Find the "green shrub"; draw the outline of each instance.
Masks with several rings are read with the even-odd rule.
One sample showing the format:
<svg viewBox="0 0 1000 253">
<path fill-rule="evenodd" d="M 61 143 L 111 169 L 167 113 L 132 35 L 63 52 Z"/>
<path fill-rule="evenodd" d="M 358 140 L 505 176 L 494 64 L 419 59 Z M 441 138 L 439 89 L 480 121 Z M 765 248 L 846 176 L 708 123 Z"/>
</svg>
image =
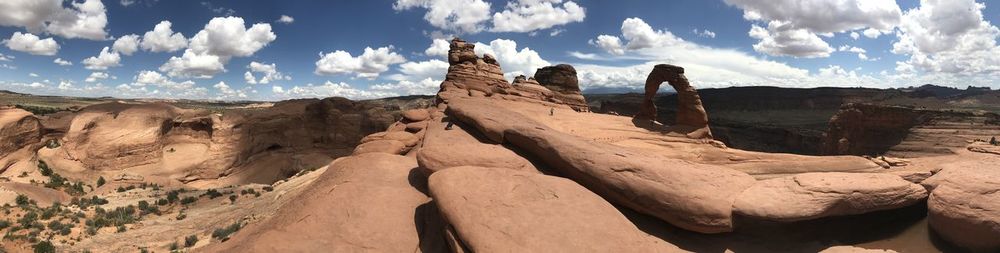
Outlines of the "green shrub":
<svg viewBox="0 0 1000 253">
<path fill-rule="evenodd" d="M 181 204 L 185 205 L 193 203 L 197 201 L 198 199 L 194 197 L 190 196 L 189 196 L 182 199 L 181 200 Z"/>
<path fill-rule="evenodd" d="M 206 191 L 202 196 L 206 196 L 206 195 L 211 199 L 218 198 L 216 197 L 221 197 L 223 194 L 214 189 L 210 189 Z"/>
<path fill-rule="evenodd" d="M 237 231 L 241 228 L 241 224 L 237 221 L 237 222 L 223 228 L 218 228 L 214 230 L 212 234 L 212 238 L 215 238 L 223 241 L 229 238 L 229 236 Z"/>
<path fill-rule="evenodd" d="M 33 252 L 36 253 L 53 253 L 55 252 L 55 248 L 53 244 L 49 241 L 43 241 L 38 243 L 33 246 Z"/>
<path fill-rule="evenodd" d="M 7 220 L 0 220 L 0 230 L 10 227 L 11 223 Z"/>
<path fill-rule="evenodd" d="M 199 240 L 197 236 L 198 235 L 191 235 L 185 238 L 185 247 L 191 247 L 195 245 L 198 241 Z"/>
<path fill-rule="evenodd" d="M 46 176 L 47 177 L 52 175 L 54 173 L 53 172 L 47 165 L 44 161 L 39 160 L 37 165 L 42 176 Z"/>
<path fill-rule="evenodd" d="M 100 176 L 96 182 L 97 187 L 99 187 L 103 186 L 106 182 L 106 181 L 103 177 L 102 175 L 101 178 Z"/>
<path fill-rule="evenodd" d="M 19 206 L 24 206 L 29 204 L 30 203 L 30 199 L 27 196 L 22 194 L 18 194 L 15 200 L 15 203 Z"/>
</svg>

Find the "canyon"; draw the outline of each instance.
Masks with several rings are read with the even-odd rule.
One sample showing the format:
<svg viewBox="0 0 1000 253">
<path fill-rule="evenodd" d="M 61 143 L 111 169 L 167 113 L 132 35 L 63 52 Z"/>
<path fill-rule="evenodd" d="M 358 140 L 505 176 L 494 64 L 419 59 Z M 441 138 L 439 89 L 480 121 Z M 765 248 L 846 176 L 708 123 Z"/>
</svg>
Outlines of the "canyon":
<svg viewBox="0 0 1000 253">
<path fill-rule="evenodd" d="M 219 104 L 187 101 L 87 100 L 41 116 L 16 107 L 0 108 L 0 201 L 9 212 L 0 218 L 20 223 L 0 230 L 18 237 L 0 247 L 11 252 L 28 251 L 31 232 L 44 220 L 75 224 L 64 233 L 40 229 L 60 250 L 102 252 L 169 251 L 184 247 L 196 252 L 309 252 L 322 251 L 497 252 L 949 252 L 959 250 L 990 252 L 1000 250 L 1000 194 L 1000 149 L 987 141 L 1000 134 L 997 92 L 979 89 L 955 90 L 930 86 L 890 90 L 847 88 L 790 89 L 763 87 L 699 89 L 685 77 L 683 66 L 657 65 L 651 71 L 644 94 L 584 94 L 572 65 L 558 65 L 539 69 L 533 77 L 519 76 L 508 82 L 494 56 L 475 54 L 475 45 L 456 38 L 450 41 L 448 72 L 435 96 L 356 101 L 339 98 L 293 100 L 270 103 Z M 108 212 L 136 213 L 135 219 L 102 225 L 81 220 L 104 216 Z M 678 90 L 676 94 L 656 94 L 664 83 Z M 50 218 L 25 219 L 50 210 Z"/>
</svg>

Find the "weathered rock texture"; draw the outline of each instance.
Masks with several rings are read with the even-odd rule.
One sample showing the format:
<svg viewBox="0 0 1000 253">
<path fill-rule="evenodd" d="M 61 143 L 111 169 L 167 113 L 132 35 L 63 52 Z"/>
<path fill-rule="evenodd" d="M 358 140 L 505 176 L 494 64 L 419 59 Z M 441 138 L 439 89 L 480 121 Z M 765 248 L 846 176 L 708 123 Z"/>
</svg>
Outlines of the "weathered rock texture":
<svg viewBox="0 0 1000 253">
<path fill-rule="evenodd" d="M 407 157 L 379 153 L 358 155 L 340 159 L 332 163 L 329 169 L 293 201 L 289 205 L 282 208 L 268 221 L 245 228 L 224 243 L 214 245 L 205 252 L 441 252 L 445 250 L 443 228 L 436 210 L 429 204 L 430 199 L 419 189 L 426 189 L 426 182 L 415 177 L 416 161 Z"/>
<path fill-rule="evenodd" d="M 538 83 L 552 91 L 555 98 L 562 103 L 568 105 L 576 111 L 589 111 L 589 107 L 581 92 L 575 68 L 567 64 L 560 64 L 558 65 L 545 67 L 537 69 L 535 73 L 534 78 Z"/>
<path fill-rule="evenodd" d="M 761 181 L 740 194 L 734 205 L 734 213 L 758 219 L 787 222 L 835 216 L 859 214 L 882 210 L 900 208 L 914 204 L 925 198 L 927 194 L 923 187 L 905 180 L 896 175 L 879 173 L 806 173 L 792 176 Z"/>
<path fill-rule="evenodd" d="M 889 147 L 899 144 L 909 133 L 911 128 L 926 121 L 929 117 L 910 108 L 883 106 L 864 104 L 847 104 L 830 121 L 830 127 L 824 141 L 824 153 L 829 154 L 875 155 L 884 153 Z"/>
<path fill-rule="evenodd" d="M 474 143 L 456 143 L 448 145 L 441 145 L 425 147 L 419 150 L 416 155 L 417 160 L 420 166 L 430 172 L 435 172 L 449 168 L 463 166 L 473 166 L 495 168 L 503 168 L 533 173 L 541 173 L 528 160 L 518 155 L 512 151 L 499 145 L 485 144 L 476 142 Z"/>
<path fill-rule="evenodd" d="M 986 162 L 978 161 L 962 162 L 945 166 L 940 173 L 927 179 L 922 182 L 931 192 L 928 202 L 928 222 L 932 229 L 945 239 L 961 247 L 980 252 L 995 252 L 1000 251 L 1000 171 L 995 164 L 996 160 Z"/>
<path fill-rule="evenodd" d="M 371 102 L 356 102 L 341 98 L 330 98 L 321 100 L 311 99 L 279 102 L 272 107 L 252 110 L 230 110 L 217 114 L 202 110 L 189 110 L 162 103 L 107 103 L 86 107 L 76 113 L 61 141 L 66 159 L 80 163 L 84 168 L 94 170 L 110 170 L 133 169 L 141 173 L 168 177 L 185 182 L 216 179 L 227 177 L 226 183 L 271 183 L 305 169 L 320 167 L 337 157 L 347 155 L 368 134 L 386 129 L 400 115 L 389 107 Z M 392 135 L 399 141 L 413 145 L 417 140 Z"/>
<path fill-rule="evenodd" d="M 683 126 L 691 129 L 687 136 L 694 138 L 712 138 L 708 123 L 708 116 L 702 104 L 700 97 L 695 89 L 690 84 L 684 74 L 684 69 L 680 67 L 666 64 L 661 64 L 655 66 L 647 78 L 645 85 L 645 95 L 638 113 L 635 118 L 639 120 L 648 120 L 655 121 L 657 113 L 655 104 L 653 100 L 661 84 L 665 82 L 669 83 L 677 93 L 678 97 L 678 106 L 675 125 Z"/>
<path fill-rule="evenodd" d="M 488 95 L 493 93 L 497 87 L 506 87 L 511 86 L 504 78 L 499 65 L 494 57 L 490 55 L 485 55 L 481 58 L 476 55 L 474 49 L 475 45 L 456 38 L 451 41 L 448 57 L 450 66 L 444 82 L 441 85 L 441 92 L 451 91 L 468 92 L 476 91 Z"/>
<path fill-rule="evenodd" d="M 430 192 L 444 217 L 454 229 L 459 239 L 473 252 L 676 252 L 681 250 L 665 242 L 657 241 L 643 233 L 610 204 L 600 197 L 572 181 L 556 177 L 510 170 L 473 167 L 462 167 L 437 172 L 429 178 Z"/>
<path fill-rule="evenodd" d="M 42 131 L 42 126 L 39 120 L 29 112 L 19 109 L 8 107 L 0 107 L 0 158 L 5 156 L 29 145 L 37 143 L 41 141 Z"/>
</svg>

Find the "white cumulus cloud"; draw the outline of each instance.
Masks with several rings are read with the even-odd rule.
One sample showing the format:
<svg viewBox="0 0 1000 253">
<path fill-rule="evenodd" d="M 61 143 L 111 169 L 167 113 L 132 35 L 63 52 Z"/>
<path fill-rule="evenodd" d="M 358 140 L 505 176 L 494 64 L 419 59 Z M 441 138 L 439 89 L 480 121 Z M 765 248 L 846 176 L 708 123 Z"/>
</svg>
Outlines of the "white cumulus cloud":
<svg viewBox="0 0 1000 253">
<path fill-rule="evenodd" d="M 248 84 L 268 84 L 274 81 L 285 80 L 291 80 L 291 77 L 284 74 L 278 71 L 276 64 L 272 63 L 270 64 L 266 64 L 253 61 L 246 67 L 250 70 L 244 73 L 244 77 Z M 258 81 L 252 73 L 258 73 L 262 74 L 261 78 Z"/>
<path fill-rule="evenodd" d="M 126 35 L 119 38 L 113 43 L 112 49 L 116 52 L 126 55 L 131 55 L 137 51 L 138 51 L 140 42 L 140 36 L 133 34 L 129 34 L 131 35 Z"/>
<path fill-rule="evenodd" d="M 418 8 L 422 8 L 427 10 L 423 18 L 431 24 L 431 25 L 440 29 L 448 30 L 460 33 L 476 33 L 482 31 L 485 26 L 483 23 L 491 18 L 491 3 L 481 0 L 397 0 L 393 5 L 393 10 L 400 11 Z"/>
<path fill-rule="evenodd" d="M 541 57 L 538 52 L 526 47 L 518 50 L 516 41 L 504 39 L 498 39 L 491 41 L 489 45 L 476 42 L 475 49 L 476 54 L 481 56 L 485 54 L 493 55 L 497 60 L 503 70 L 506 71 L 505 77 L 512 80 L 514 76 L 520 75 L 533 76 L 535 71 L 539 68 L 552 65 L 551 63 Z"/>
<path fill-rule="evenodd" d="M 63 66 L 69 66 L 73 65 L 73 63 L 69 61 L 65 60 L 61 58 L 56 58 L 53 62 L 58 65 Z"/>
<path fill-rule="evenodd" d="M 3 42 L 8 48 L 15 51 L 19 51 L 35 55 L 44 55 L 51 56 L 56 54 L 60 48 L 60 47 L 53 38 L 40 39 L 38 36 L 28 33 L 14 32 L 11 37 Z"/>
<path fill-rule="evenodd" d="M 519 0 L 508 2 L 503 11 L 493 14 L 492 20 L 494 24 L 490 31 L 499 32 L 531 32 L 550 28 L 574 22 L 582 22 L 586 16 L 586 12 L 584 8 L 572 1 L 554 0 Z"/>
<path fill-rule="evenodd" d="M 243 19 L 239 17 L 218 17 L 212 19 L 204 28 L 191 38 L 188 47 L 181 57 L 172 57 L 159 69 L 173 77 L 183 77 L 210 78 L 219 73 L 226 71 L 224 66 L 232 57 L 247 57 L 253 55 L 278 37 L 271 30 L 270 24 L 262 23 L 253 24 L 251 27 L 247 28 Z"/>
<path fill-rule="evenodd" d="M 287 15 L 281 15 L 279 19 L 274 22 L 278 22 L 276 23 L 290 24 L 292 23 L 296 20 L 292 17 Z"/>
<path fill-rule="evenodd" d="M 0 2 L 0 22 L 0 26 L 12 26 L 25 28 L 32 33 L 47 33 L 71 39 L 76 38 L 95 40 L 104 40 L 107 36 L 106 26 L 108 21 L 104 4 L 99 0 L 86 0 L 81 2 L 73 1 L 64 6 L 64 0 L 5 0 Z"/>
<path fill-rule="evenodd" d="M 174 52 L 185 48 L 188 44 L 188 40 L 181 33 L 177 32 L 176 33 L 171 29 L 172 23 L 169 21 L 162 21 L 154 26 L 153 30 L 146 32 L 143 36 L 141 44 L 142 49 L 153 52 Z"/>
<path fill-rule="evenodd" d="M 354 57 L 348 52 L 340 50 L 330 53 L 320 53 L 320 59 L 314 64 L 316 65 L 315 74 L 322 75 L 355 74 L 360 78 L 373 79 L 378 77 L 381 73 L 387 71 L 390 65 L 402 63 L 406 61 L 403 56 L 393 51 L 393 46 L 374 48 L 366 47 L 361 55 Z"/>
<path fill-rule="evenodd" d="M 113 52 L 109 51 L 109 47 L 104 47 L 98 56 L 94 56 L 84 59 L 82 62 L 85 66 L 86 69 L 93 70 L 106 70 L 111 67 L 115 67 L 120 66 L 121 57 L 118 52 Z"/>
</svg>

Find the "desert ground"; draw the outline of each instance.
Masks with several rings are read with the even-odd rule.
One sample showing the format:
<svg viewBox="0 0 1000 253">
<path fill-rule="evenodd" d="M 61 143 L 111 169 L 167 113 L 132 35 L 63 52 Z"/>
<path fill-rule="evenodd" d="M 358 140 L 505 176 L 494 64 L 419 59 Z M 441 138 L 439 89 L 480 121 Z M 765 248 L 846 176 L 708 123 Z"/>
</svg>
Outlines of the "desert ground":
<svg viewBox="0 0 1000 253">
<path fill-rule="evenodd" d="M 476 56 L 473 44 L 454 38 L 448 52 L 449 70 L 436 96 L 353 101 L 342 98 L 308 99 L 271 102 L 232 102 L 56 97 L 0 92 L 0 233 L 0 252 L 31 252 L 45 247 L 60 252 L 996 252 L 1000 250 L 1000 114 L 1000 91 L 971 87 L 965 90 L 928 85 L 903 89 L 742 87 L 704 90 L 685 78 L 683 66 L 659 65 L 650 70 L 646 94 L 583 94 L 574 67 L 562 64 L 539 69 L 533 77 L 520 76 L 508 82 L 493 56 Z"/>
</svg>

